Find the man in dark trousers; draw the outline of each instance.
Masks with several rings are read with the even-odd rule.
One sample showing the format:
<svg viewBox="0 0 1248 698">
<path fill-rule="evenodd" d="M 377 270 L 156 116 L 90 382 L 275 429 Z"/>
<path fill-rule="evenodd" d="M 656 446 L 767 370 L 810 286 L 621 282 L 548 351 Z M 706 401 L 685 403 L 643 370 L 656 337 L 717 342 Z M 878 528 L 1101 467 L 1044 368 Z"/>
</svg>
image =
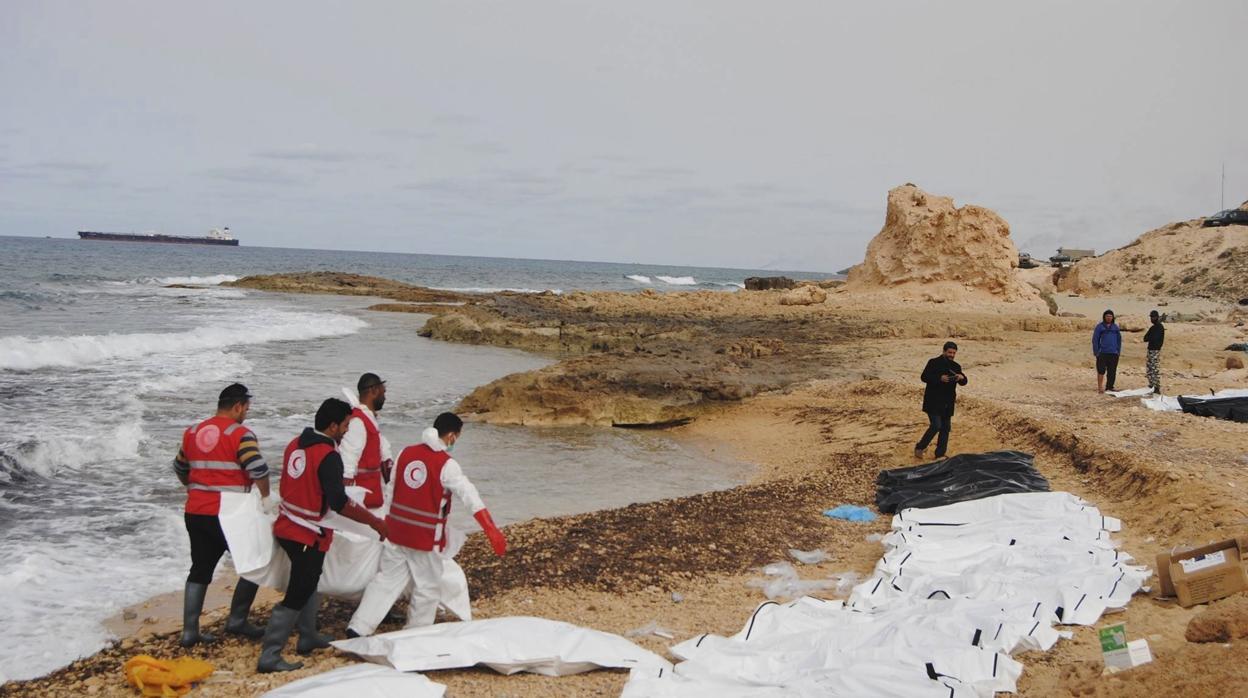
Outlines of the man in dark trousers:
<svg viewBox="0 0 1248 698">
<path fill-rule="evenodd" d="M 958 385 L 966 385 L 968 381 L 960 365 L 955 360 L 958 348 L 954 341 L 944 343 L 942 355 L 929 359 L 921 375 L 921 380 L 926 384 L 922 408 L 929 418 L 929 427 L 915 447 L 915 457 L 919 460 L 924 459 L 924 453 L 934 436 L 939 434 L 935 454 L 936 459 L 944 458 L 946 454 L 956 398 L 956 389 Z"/>
<path fill-rule="evenodd" d="M 328 647 L 328 640 L 316 632 L 316 617 L 320 599 L 316 592 L 325 558 L 333 539 L 333 530 L 321 526 L 322 519 L 330 509 L 352 520 L 368 525 L 385 541 L 387 533 L 386 524 L 361 505 L 348 499 L 343 486 L 343 464 L 336 447 L 347 431 L 353 410 L 345 401 L 331 398 L 324 401 L 316 413 L 314 427 L 307 428 L 287 446 L 284 456 L 280 488 L 282 499 L 273 531 L 279 545 L 291 560 L 290 578 L 283 601 L 275 606 L 262 638 L 262 650 L 256 669 L 261 673 L 292 671 L 302 664 L 286 662 L 280 655 L 297 624 L 300 635 L 296 650 L 302 654 Z"/>
<path fill-rule="evenodd" d="M 1147 351 L 1146 372 L 1149 385 L 1153 390 L 1154 394 L 1161 394 L 1160 373 L 1160 360 L 1161 352 L 1164 342 L 1165 329 L 1157 310 L 1151 310 L 1150 315 L 1151 325 L 1143 338 L 1147 345 Z"/>
<path fill-rule="evenodd" d="M 1108 309 L 1103 313 L 1102 322 L 1097 324 L 1093 331 L 1092 344 L 1098 377 L 1098 392 L 1103 393 L 1115 390 L 1116 372 L 1121 352 L 1122 342 L 1120 329 L 1115 320 L 1115 315 L 1113 311 Z"/>
<path fill-rule="evenodd" d="M 172 464 L 175 474 L 187 490 L 184 519 L 190 542 L 192 565 L 186 581 L 184 593 L 183 628 L 179 643 L 184 647 L 217 641 L 215 636 L 200 632 L 199 622 L 207 591 L 217 565 L 228 545 L 218 519 L 222 492 L 247 492 L 254 485 L 265 499 L 269 497 L 269 468 L 260 453 L 255 435 L 243 424 L 249 412 L 251 397 L 246 387 L 237 383 L 226 387 L 220 394 L 215 415 L 189 428 L 184 432 L 180 449 Z M 236 584 L 225 629 L 228 633 L 257 638 L 263 634 L 262 630 L 248 622 L 247 618 L 258 589 L 256 584 L 241 578 Z"/>
</svg>

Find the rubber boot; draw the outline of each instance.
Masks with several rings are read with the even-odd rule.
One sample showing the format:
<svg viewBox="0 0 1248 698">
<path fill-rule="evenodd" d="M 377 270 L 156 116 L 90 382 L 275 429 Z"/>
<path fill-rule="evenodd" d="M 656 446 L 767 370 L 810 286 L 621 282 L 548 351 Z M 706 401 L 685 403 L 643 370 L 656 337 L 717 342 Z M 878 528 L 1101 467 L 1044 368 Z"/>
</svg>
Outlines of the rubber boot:
<svg viewBox="0 0 1248 698">
<path fill-rule="evenodd" d="M 201 633 L 199 627 L 200 617 L 208 588 L 206 584 L 187 582 L 184 591 L 183 629 L 180 640 L 180 646 L 189 648 L 197 644 L 216 642 L 216 637 L 206 633 Z"/>
<path fill-rule="evenodd" d="M 281 654 L 294 628 L 299 616 L 299 612 L 279 604 L 274 606 L 271 616 L 265 629 L 262 641 L 262 651 L 258 660 L 257 669 L 258 673 L 267 673 L 291 671 L 302 667 L 302 662 L 289 663 L 282 658 Z"/>
<path fill-rule="evenodd" d="M 319 593 L 314 593 L 309 599 L 300 613 L 297 624 L 299 635 L 296 647 L 297 653 L 301 655 L 307 655 L 318 649 L 330 648 L 330 638 L 320 634 L 317 630 L 317 619 L 321 600 Z"/>
<path fill-rule="evenodd" d="M 263 629 L 248 622 L 248 616 L 259 587 L 253 582 L 240 578 L 237 583 L 231 602 L 230 613 L 225 625 L 225 632 L 253 639 L 259 639 L 265 634 Z"/>
</svg>

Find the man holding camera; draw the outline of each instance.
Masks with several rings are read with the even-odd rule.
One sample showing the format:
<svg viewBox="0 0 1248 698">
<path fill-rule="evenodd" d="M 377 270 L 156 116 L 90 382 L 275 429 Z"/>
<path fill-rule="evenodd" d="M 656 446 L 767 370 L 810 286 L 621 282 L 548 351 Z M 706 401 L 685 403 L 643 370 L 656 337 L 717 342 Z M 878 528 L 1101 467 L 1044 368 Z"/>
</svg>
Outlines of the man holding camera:
<svg viewBox="0 0 1248 698">
<path fill-rule="evenodd" d="M 967 378 L 964 374 L 960 365 L 955 360 L 958 348 L 954 342 L 950 341 L 944 344 L 942 354 L 929 360 L 921 375 L 921 380 L 926 384 L 922 408 L 929 418 L 929 427 L 915 447 L 915 458 L 922 461 L 925 451 L 934 436 L 938 435 L 935 455 L 936 459 L 945 458 L 956 399 L 956 386 L 967 384 Z"/>
</svg>

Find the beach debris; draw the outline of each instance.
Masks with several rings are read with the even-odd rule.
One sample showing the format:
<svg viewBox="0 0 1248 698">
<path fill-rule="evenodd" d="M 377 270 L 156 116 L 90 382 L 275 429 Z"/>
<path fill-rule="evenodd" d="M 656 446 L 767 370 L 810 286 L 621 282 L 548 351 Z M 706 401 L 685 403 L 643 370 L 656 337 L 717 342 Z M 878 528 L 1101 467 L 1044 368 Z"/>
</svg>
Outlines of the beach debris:
<svg viewBox="0 0 1248 698">
<path fill-rule="evenodd" d="M 871 533 L 866 536 L 865 539 L 868 542 L 881 542 L 885 538 L 884 534 L 878 533 Z"/>
<path fill-rule="evenodd" d="M 202 682 L 214 672 L 214 666 L 208 662 L 190 657 L 182 657 L 172 660 L 162 660 L 142 653 L 124 662 L 123 671 L 126 678 L 143 696 L 166 697 L 180 696 L 190 692 L 194 683 Z"/>
<path fill-rule="evenodd" d="M 799 577 L 796 568 L 788 561 L 780 561 L 766 565 L 761 569 L 766 578 L 748 580 L 747 586 L 761 589 L 766 597 L 772 600 L 798 598 L 812 593 L 837 588 L 838 580 L 828 579 L 804 580 Z"/>
<path fill-rule="evenodd" d="M 856 505 L 842 504 L 834 508 L 823 511 L 823 515 L 833 518 L 841 519 L 854 522 L 869 522 L 875 520 L 876 514 L 866 507 Z"/>
<path fill-rule="evenodd" d="M 667 639 L 675 639 L 675 633 L 659 625 L 657 621 L 653 620 L 640 627 L 625 632 L 625 637 L 632 638 L 652 635 Z"/>
<path fill-rule="evenodd" d="M 831 557 L 826 551 L 819 549 L 808 551 L 804 551 L 796 549 L 789 549 L 789 555 L 802 564 L 816 564 L 822 562 L 831 558 Z"/>
<path fill-rule="evenodd" d="M 675 603 L 680 603 L 684 601 L 685 597 L 682 593 L 678 592 L 671 592 L 671 600 Z"/>
</svg>

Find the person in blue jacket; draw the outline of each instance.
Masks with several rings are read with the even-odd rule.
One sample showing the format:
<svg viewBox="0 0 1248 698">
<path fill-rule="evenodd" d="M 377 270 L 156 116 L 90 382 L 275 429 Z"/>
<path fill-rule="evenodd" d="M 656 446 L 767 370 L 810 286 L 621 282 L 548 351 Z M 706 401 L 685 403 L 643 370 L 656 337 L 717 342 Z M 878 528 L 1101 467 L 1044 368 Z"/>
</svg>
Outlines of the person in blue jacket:
<svg viewBox="0 0 1248 698">
<path fill-rule="evenodd" d="M 1122 342 L 1120 329 L 1115 322 L 1115 316 L 1112 310 L 1107 309 L 1102 315 L 1102 322 L 1097 324 L 1092 334 L 1092 348 L 1096 361 L 1096 368 L 1098 376 L 1098 391 L 1102 393 L 1115 390 L 1116 372 L 1121 352 Z"/>
</svg>

